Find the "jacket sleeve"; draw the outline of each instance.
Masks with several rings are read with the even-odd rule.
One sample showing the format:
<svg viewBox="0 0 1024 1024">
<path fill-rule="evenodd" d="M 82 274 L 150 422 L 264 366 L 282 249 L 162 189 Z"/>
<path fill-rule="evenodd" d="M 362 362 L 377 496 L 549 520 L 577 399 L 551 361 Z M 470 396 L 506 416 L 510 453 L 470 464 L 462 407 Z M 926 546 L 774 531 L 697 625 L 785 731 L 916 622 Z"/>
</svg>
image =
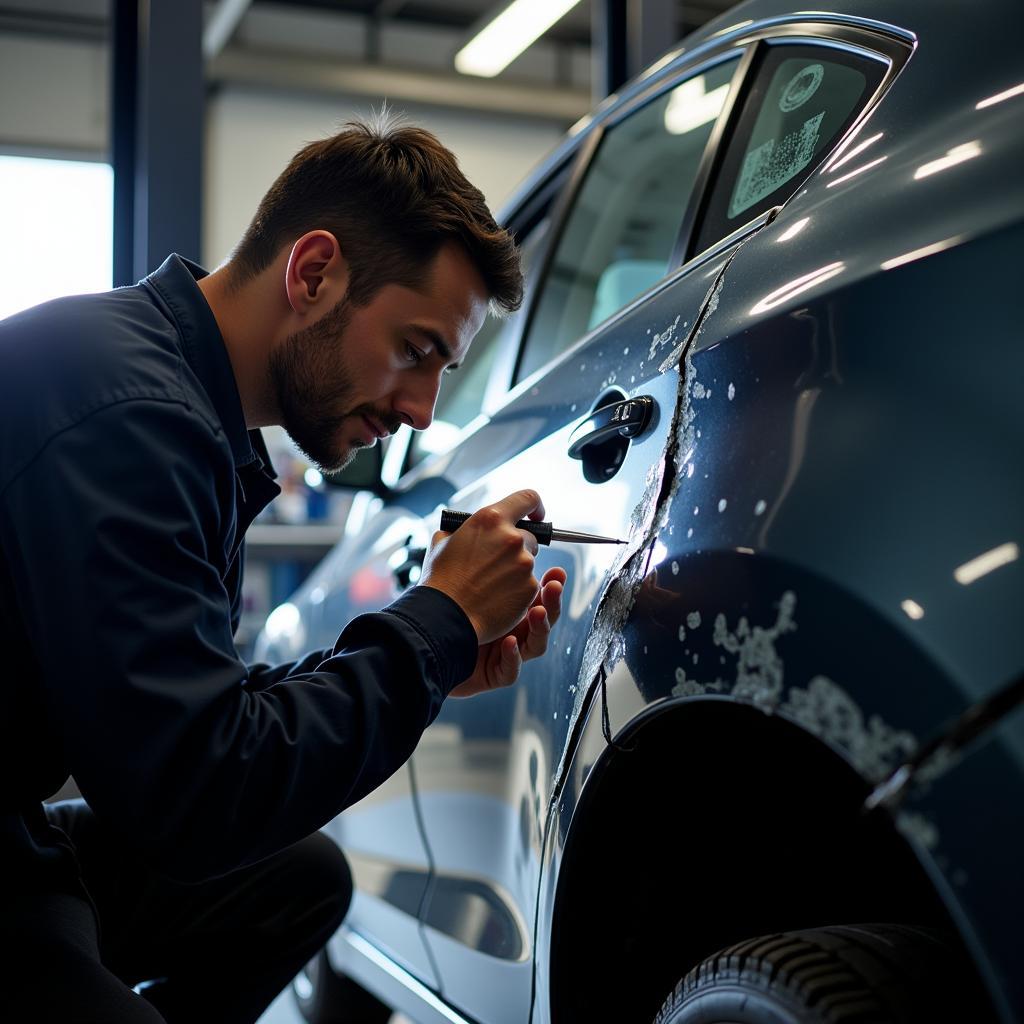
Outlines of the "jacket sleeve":
<svg viewBox="0 0 1024 1024">
<path fill-rule="evenodd" d="M 246 667 L 246 686 L 251 690 L 263 690 L 287 677 L 314 670 L 322 662 L 332 656 L 333 648 L 308 651 L 295 661 L 276 664 L 269 664 L 262 662 L 249 663 Z"/>
<path fill-rule="evenodd" d="M 0 502 L 0 531 L 42 681 L 45 710 L 83 794 L 97 814 L 166 874 L 201 881 L 263 858 L 309 834 L 380 784 L 405 762 L 450 690 L 473 671 L 477 650 L 475 632 L 459 606 L 440 591 L 417 586 L 381 613 L 360 616 L 345 627 L 332 650 L 318 652 L 252 685 L 232 642 L 229 598 L 218 569 L 224 558 L 214 548 L 225 533 L 217 486 L 233 487 L 233 463 L 224 437 L 180 403 L 138 399 L 100 410 L 55 437 L 6 489 Z"/>
</svg>

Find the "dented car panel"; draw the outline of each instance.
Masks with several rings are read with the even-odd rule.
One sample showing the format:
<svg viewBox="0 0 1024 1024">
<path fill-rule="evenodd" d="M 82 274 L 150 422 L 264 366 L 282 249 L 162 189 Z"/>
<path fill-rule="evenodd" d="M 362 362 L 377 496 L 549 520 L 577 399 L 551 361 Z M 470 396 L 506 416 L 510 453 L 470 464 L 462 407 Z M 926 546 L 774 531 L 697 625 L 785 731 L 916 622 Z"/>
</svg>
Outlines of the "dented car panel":
<svg viewBox="0 0 1024 1024">
<path fill-rule="evenodd" d="M 984 27 L 965 5 L 959 19 L 944 5 L 914 5 L 896 26 L 893 4 L 859 0 L 832 14 L 789 13 L 784 3 L 756 0 L 706 28 L 582 123 L 512 202 L 511 224 L 546 188 L 553 196 L 539 230 L 533 211 L 517 230 L 532 238 L 529 300 L 504 339 L 509 351 L 529 351 L 547 281 L 571 271 L 559 249 L 606 135 L 673 89 L 733 60 L 736 68 L 691 186 L 674 211 L 682 224 L 668 268 L 563 342 L 553 358 L 517 381 L 514 358 L 495 360 L 485 404 L 454 445 L 408 471 L 295 597 L 305 644 L 330 643 L 338 623 L 399 594 L 444 505 L 472 510 L 521 486 L 537 486 L 556 525 L 628 540 L 622 547 L 554 545 L 539 552 L 536 575 L 557 564 L 568 571 L 561 618 L 545 658 L 525 665 L 517 687 L 479 699 L 447 702 L 400 777 L 327 827 L 354 856 L 358 896 L 348 925 L 330 945 L 331 961 L 414 1016 L 429 1015 L 413 985 L 395 987 L 349 937 L 354 930 L 443 1002 L 445 1018 L 504 1024 L 585 1019 L 574 1000 L 585 958 L 572 922 L 610 887 L 626 902 L 654 865 L 669 865 L 659 823 L 636 823 L 636 849 L 614 866 L 618 889 L 600 869 L 603 850 L 590 848 L 611 782 L 632 757 L 673 764 L 673 724 L 712 753 L 753 735 L 766 765 L 801 754 L 792 789 L 815 777 L 834 778 L 853 833 L 868 822 L 876 891 L 927 890 L 907 903 L 955 929 L 1002 1021 L 1024 1017 L 1011 911 L 1022 904 L 1024 711 L 1010 700 L 952 756 L 942 756 L 941 738 L 1021 675 L 1024 493 L 1020 382 L 1024 379 L 1017 278 L 1024 223 L 1018 6 L 995 2 Z M 662 871 L 664 906 L 686 905 L 688 887 L 709 885 L 702 868 L 749 839 L 743 833 L 710 835 L 686 812 L 701 762 L 687 776 L 644 779 L 685 839 L 707 849 L 692 873 Z M 624 963 L 622 984 L 653 984 L 645 972 L 671 942 L 656 913 L 601 917 L 609 965 Z M 569 458 L 570 436 L 596 405 L 648 396 L 656 411 L 641 435 Z M 806 104 L 809 116 L 783 137 L 758 144 L 757 122 L 733 192 L 715 198 L 755 87 L 786 115 Z M 834 120 L 836 139 L 812 155 L 811 137 L 823 123 L 811 101 L 836 50 L 842 67 L 864 70 L 864 95 Z M 795 894 L 773 903 L 768 883 L 746 892 L 753 920 L 779 928 Z M 851 882 L 823 871 L 802 899 L 826 915 Z M 805 46 L 810 57 L 772 93 L 770 48 Z M 701 253 L 696 251 L 711 210 L 742 210 Z M 806 168 L 787 191 L 772 145 Z M 788 782 L 756 797 L 785 816 Z M 964 32 L 986 55 L 962 74 Z M 740 804 L 757 790 L 756 773 L 730 796 Z M 841 860 L 842 842 L 828 838 L 821 857 Z M 620 268 L 620 280 L 651 269 L 638 260 Z"/>
</svg>

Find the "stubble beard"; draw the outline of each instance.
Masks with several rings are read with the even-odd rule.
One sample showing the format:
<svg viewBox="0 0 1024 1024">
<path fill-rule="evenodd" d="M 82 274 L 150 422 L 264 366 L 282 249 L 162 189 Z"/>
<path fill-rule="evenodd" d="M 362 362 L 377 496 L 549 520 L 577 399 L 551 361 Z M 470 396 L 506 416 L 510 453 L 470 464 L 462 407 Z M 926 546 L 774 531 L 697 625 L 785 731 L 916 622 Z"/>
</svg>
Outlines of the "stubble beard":
<svg viewBox="0 0 1024 1024">
<path fill-rule="evenodd" d="M 268 370 L 281 414 L 281 423 L 301 452 L 324 473 L 335 473 L 350 463 L 363 442 L 344 444 L 340 435 L 345 419 L 361 411 L 350 407 L 354 391 L 350 374 L 340 359 L 343 335 L 352 317 L 352 303 L 344 297 L 320 320 L 291 335 L 271 353 Z"/>
</svg>

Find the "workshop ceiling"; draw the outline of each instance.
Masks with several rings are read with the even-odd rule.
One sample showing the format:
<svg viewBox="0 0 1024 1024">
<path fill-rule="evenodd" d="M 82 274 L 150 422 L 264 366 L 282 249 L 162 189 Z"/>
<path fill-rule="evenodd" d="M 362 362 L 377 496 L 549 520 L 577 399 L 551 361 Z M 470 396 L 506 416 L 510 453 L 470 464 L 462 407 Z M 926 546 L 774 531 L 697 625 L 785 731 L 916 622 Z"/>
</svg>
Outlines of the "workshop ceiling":
<svg viewBox="0 0 1024 1024">
<path fill-rule="evenodd" d="M 568 125 L 586 112 L 596 99 L 591 90 L 591 2 L 580 2 L 495 79 L 481 79 L 456 73 L 453 56 L 477 29 L 507 5 L 508 0 L 254 0 L 205 0 L 204 11 L 208 37 L 214 20 L 234 8 L 227 31 L 206 62 L 207 85 L 212 89 L 234 86 L 386 97 L 405 103 L 422 102 L 489 112 L 545 117 Z M 108 38 L 113 0 L 0 0 L 0 35 L 27 34 L 83 40 L 104 46 Z M 736 4 L 735 0 L 642 0 L 673 4 L 678 39 Z"/>
<path fill-rule="evenodd" d="M 365 16 L 454 28 L 468 29 L 506 5 L 498 0 L 393 0 L 274 0 L 280 6 L 360 14 Z M 693 30 L 735 4 L 736 0 L 674 0 L 680 37 Z M 561 42 L 590 45 L 590 4 L 580 3 L 561 19 L 548 33 L 550 38 Z"/>
</svg>

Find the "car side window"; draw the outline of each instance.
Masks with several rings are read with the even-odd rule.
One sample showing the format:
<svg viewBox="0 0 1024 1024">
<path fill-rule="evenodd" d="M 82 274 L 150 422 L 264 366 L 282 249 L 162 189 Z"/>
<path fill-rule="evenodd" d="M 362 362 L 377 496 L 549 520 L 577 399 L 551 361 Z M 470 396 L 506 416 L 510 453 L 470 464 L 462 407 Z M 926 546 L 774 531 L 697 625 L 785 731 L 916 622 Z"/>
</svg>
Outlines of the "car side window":
<svg viewBox="0 0 1024 1024">
<path fill-rule="evenodd" d="M 435 407 L 433 421 L 428 429 L 413 434 L 405 469 L 409 470 L 431 455 L 449 451 L 456 443 L 463 429 L 481 412 L 487 393 L 488 384 L 496 356 L 518 328 L 518 313 L 504 319 L 489 315 L 471 345 L 465 360 L 458 370 L 445 375 Z M 536 265 L 536 256 L 549 227 L 550 217 L 544 213 L 519 240 L 520 264 L 527 289 Z"/>
<path fill-rule="evenodd" d="M 515 378 L 523 379 L 657 282 L 666 273 L 706 145 L 725 101 L 738 61 L 734 56 L 661 94 L 608 129 L 586 173 L 543 282 Z"/>
<path fill-rule="evenodd" d="M 752 84 L 745 98 L 712 189 L 693 252 L 700 252 L 775 205 L 787 200 L 841 138 L 873 93 L 887 68 L 882 61 L 832 48 L 777 44 L 766 46 L 751 77 Z"/>
</svg>

